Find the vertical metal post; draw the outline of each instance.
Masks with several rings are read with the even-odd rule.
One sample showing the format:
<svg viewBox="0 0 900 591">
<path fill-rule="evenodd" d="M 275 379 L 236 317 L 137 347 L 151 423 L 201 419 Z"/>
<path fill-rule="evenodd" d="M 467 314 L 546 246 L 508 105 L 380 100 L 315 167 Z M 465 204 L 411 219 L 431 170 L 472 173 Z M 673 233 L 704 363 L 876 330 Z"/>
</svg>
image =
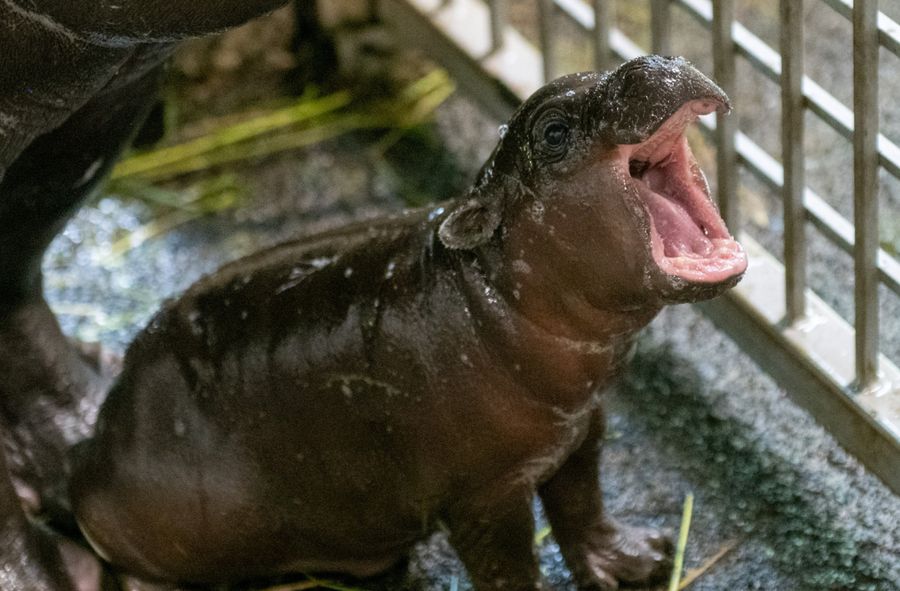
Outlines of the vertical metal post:
<svg viewBox="0 0 900 591">
<path fill-rule="evenodd" d="M 671 53 L 671 17 L 670 0 L 651 0 L 651 31 L 652 37 L 651 44 L 653 53 L 660 55 L 667 55 Z"/>
<path fill-rule="evenodd" d="M 543 78 L 545 83 L 555 78 L 557 71 L 557 59 L 553 31 L 553 23 L 555 12 L 555 4 L 554 0 L 538 0 L 538 13 L 540 45 L 543 58 Z"/>
<path fill-rule="evenodd" d="M 489 0 L 489 12 L 492 47 L 492 51 L 498 51 L 503 45 L 503 32 L 507 23 L 507 9 L 506 0 Z"/>
<path fill-rule="evenodd" d="M 803 317 L 806 311 L 806 258 L 805 211 L 803 200 L 805 187 L 804 160 L 804 101 L 802 91 L 802 81 L 804 69 L 803 0 L 780 0 L 781 27 L 780 46 L 782 58 L 781 89 L 782 121 L 781 137 L 784 178 L 783 189 L 785 288 L 787 322 L 792 323 Z"/>
<path fill-rule="evenodd" d="M 878 119 L 878 76 L 879 46 L 877 24 L 877 0 L 855 0 L 853 10 L 853 80 L 854 126 L 853 143 L 854 159 L 854 210 L 855 244 L 854 248 L 856 363 L 857 384 L 862 390 L 877 381 L 878 359 L 878 272 L 877 265 L 878 237 L 878 158 L 877 151 Z"/>
<path fill-rule="evenodd" d="M 593 6 L 595 18 L 593 35 L 594 49 L 594 61 L 596 70 L 609 70 L 615 67 L 615 59 L 612 52 L 610 38 L 610 34 L 615 16 L 612 0 L 593 0 Z"/>
<path fill-rule="evenodd" d="M 721 215 L 728 226 L 734 233 L 738 230 L 737 207 L 737 166 L 735 146 L 735 137 L 737 126 L 736 117 L 728 117 L 718 112 L 716 132 L 717 154 L 717 197 Z M 716 0 L 713 4 L 712 36 L 714 63 L 714 76 L 717 82 L 729 96 L 735 96 L 735 47 L 732 35 L 732 25 L 734 21 L 734 0 Z"/>
</svg>

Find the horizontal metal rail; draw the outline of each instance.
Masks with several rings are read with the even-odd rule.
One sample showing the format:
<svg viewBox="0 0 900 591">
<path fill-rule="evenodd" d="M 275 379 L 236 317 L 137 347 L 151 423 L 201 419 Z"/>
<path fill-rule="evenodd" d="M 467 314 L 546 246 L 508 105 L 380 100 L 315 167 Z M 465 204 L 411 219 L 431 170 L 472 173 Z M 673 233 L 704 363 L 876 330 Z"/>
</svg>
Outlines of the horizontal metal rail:
<svg viewBox="0 0 900 591">
<path fill-rule="evenodd" d="M 899 494 L 900 488 L 900 370 L 883 355 L 878 357 L 880 379 L 862 392 L 857 387 L 857 370 L 853 345 L 856 331 L 812 292 L 804 288 L 805 313 L 799 321 L 786 322 L 785 268 L 750 237 L 741 232 L 739 236 L 752 260 L 744 280 L 728 296 L 700 305 L 701 309 L 784 386 L 789 395 L 826 427 L 846 449 L 858 457 Z M 505 120 L 519 102 L 543 83 L 545 63 L 539 50 L 514 29 L 506 27 L 500 47 L 491 44 L 490 12 L 481 0 L 380 0 L 385 9 L 381 14 L 407 42 L 429 51 L 498 119 Z M 552 0 L 561 15 L 579 25 L 593 42 L 608 42 L 607 48 L 594 46 L 598 64 L 611 52 L 620 59 L 630 59 L 646 52 L 609 23 L 609 6 L 605 23 L 596 28 L 594 8 L 603 0 Z M 858 242 L 854 226 L 806 186 L 802 192 L 802 209 L 807 219 L 840 248 L 852 254 Z M 734 152 L 738 162 L 771 189 L 781 192 L 784 182 L 784 169 L 779 162 L 739 130 L 734 135 Z M 802 77 L 803 104 L 849 139 L 853 136 L 853 112 L 807 77 Z M 781 56 L 737 22 L 730 28 L 735 50 L 776 82 L 781 82 Z M 900 264 L 882 249 L 875 251 L 874 266 L 880 283 L 900 294 Z M 900 171 L 897 147 L 882 136 L 875 137 L 879 162 L 891 173 Z M 669 0 L 669 4 L 685 8 L 709 27 L 712 19 L 711 3 L 703 0 Z M 898 38 L 891 22 L 878 15 L 878 36 L 886 48 Z M 716 127 L 714 118 L 702 118 L 703 128 L 711 133 Z M 652 7 L 655 13 L 664 8 L 665 0 Z"/>
<path fill-rule="evenodd" d="M 880 45 L 888 50 L 896 56 L 900 57 L 900 25 L 895 21 L 883 13 L 879 12 L 877 16 L 877 26 Z M 833 8 L 835 11 L 849 20 L 852 20 L 853 4 L 853 0 L 821 0 L 826 4 Z"/>
</svg>

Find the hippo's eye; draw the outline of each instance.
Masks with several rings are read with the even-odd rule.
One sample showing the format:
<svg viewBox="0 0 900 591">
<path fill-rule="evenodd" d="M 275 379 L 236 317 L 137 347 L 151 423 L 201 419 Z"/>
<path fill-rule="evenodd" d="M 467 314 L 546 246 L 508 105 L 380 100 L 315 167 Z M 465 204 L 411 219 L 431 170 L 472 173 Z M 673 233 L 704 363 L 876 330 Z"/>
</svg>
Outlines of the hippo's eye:
<svg viewBox="0 0 900 591">
<path fill-rule="evenodd" d="M 567 138 L 569 130 L 568 126 L 564 123 L 557 121 L 552 121 L 544 129 L 544 140 L 550 148 L 558 149 L 562 146 Z"/>
</svg>

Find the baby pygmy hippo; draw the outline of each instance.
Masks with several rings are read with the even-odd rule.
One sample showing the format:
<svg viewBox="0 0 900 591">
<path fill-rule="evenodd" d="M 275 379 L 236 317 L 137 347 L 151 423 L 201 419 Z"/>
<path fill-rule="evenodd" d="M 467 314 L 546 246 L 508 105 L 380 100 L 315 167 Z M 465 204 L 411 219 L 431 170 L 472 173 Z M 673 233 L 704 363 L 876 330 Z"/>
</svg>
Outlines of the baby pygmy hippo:
<svg viewBox="0 0 900 591">
<path fill-rule="evenodd" d="M 746 258 L 718 214 L 682 132 L 700 115 L 730 108 L 723 91 L 681 58 L 646 57 L 632 60 L 609 74 L 584 73 L 565 76 L 539 90 L 519 108 L 468 195 L 439 207 L 349 227 L 284 244 L 241 260 L 202 280 L 161 311 L 128 350 L 123 371 L 102 410 L 94 439 L 81 451 L 70 493 L 79 524 L 94 548 L 117 569 L 149 581 L 211 585 L 299 572 L 327 571 L 363 577 L 385 571 L 434 528 L 446 529 L 477 590 L 525 591 L 543 588 L 533 546 L 532 498 L 539 493 L 561 551 L 580 589 L 603 590 L 654 579 L 669 570 L 669 542 L 655 531 L 627 527 L 604 515 L 598 481 L 598 459 L 604 423 L 596 394 L 614 378 L 628 358 L 636 333 L 668 303 L 710 299 L 736 284 L 746 267 Z"/>
</svg>

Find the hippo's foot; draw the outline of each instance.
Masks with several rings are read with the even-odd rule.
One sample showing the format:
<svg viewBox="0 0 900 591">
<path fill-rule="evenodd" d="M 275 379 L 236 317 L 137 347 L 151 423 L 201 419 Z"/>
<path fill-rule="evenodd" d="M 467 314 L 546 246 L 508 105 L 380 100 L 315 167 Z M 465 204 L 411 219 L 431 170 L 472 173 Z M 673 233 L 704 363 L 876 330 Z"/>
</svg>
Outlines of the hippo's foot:
<svg viewBox="0 0 900 591">
<path fill-rule="evenodd" d="M 101 343 L 72 340 L 71 343 L 76 350 L 80 357 L 94 373 L 95 380 L 101 384 L 104 390 L 108 387 L 121 370 L 122 364 L 122 357 L 102 347 Z"/>
<path fill-rule="evenodd" d="M 568 561 L 579 590 L 586 591 L 608 591 L 618 589 L 621 583 L 642 584 L 659 580 L 670 574 L 673 546 L 670 538 L 655 529 L 628 526 L 608 519 L 588 531 L 586 540 L 568 552 Z"/>
<path fill-rule="evenodd" d="M 46 514 L 55 524 L 68 513 L 66 489 L 70 468 L 68 455 L 71 447 L 91 435 L 99 407 L 119 366 L 118 361 L 95 345 L 73 344 L 63 335 L 54 316 L 42 298 L 35 298 L 4 311 L 0 304 L 0 437 L 13 483 L 29 514 Z"/>
<path fill-rule="evenodd" d="M 58 548 L 64 572 L 76 591 L 100 591 L 105 588 L 105 573 L 98 559 L 95 554 L 72 541 L 54 534 L 47 534 L 50 542 L 55 542 Z"/>
<path fill-rule="evenodd" d="M 70 540 L 21 519 L 13 519 L 0 533 L 0 589 L 40 589 L 50 591 L 100 591 L 105 588 L 106 576 L 100 562 L 94 554 Z"/>
</svg>

